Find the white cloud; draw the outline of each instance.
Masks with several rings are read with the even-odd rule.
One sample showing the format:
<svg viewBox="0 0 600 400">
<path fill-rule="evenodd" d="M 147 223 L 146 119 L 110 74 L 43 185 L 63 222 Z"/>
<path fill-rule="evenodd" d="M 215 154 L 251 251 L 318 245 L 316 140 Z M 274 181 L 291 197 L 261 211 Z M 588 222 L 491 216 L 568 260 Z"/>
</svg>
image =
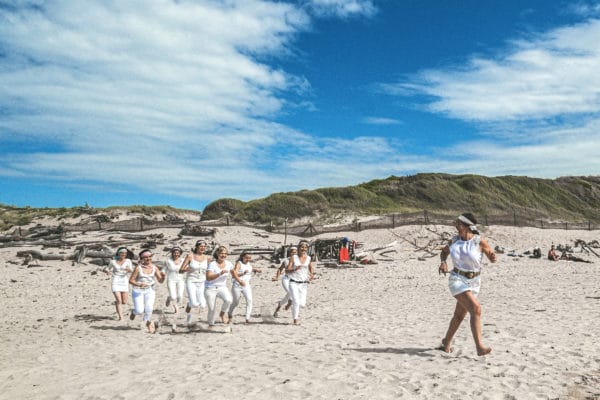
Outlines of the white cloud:
<svg viewBox="0 0 600 400">
<path fill-rule="evenodd" d="M 345 18 L 352 16 L 365 16 L 369 17 L 374 15 L 378 11 L 372 0 L 308 0 L 307 3 L 310 8 L 318 15 L 322 17 L 325 16 L 332 16 Z"/>
<path fill-rule="evenodd" d="M 381 86 L 387 93 L 400 95 L 413 94 L 415 90 L 434 99 L 428 106 L 429 111 L 460 119 L 475 121 L 495 121 L 541 119 L 562 115 L 589 113 L 596 113 L 600 111 L 600 61 L 600 20 L 592 19 L 584 23 L 551 31 L 536 38 L 514 42 L 512 48 L 496 59 L 473 57 L 465 67 L 454 69 L 430 70 L 421 73 L 418 80 L 394 85 L 387 84 Z"/>
<path fill-rule="evenodd" d="M 399 120 L 391 118 L 381 117 L 364 117 L 362 121 L 363 123 L 373 125 L 397 125 L 402 123 Z"/>
</svg>

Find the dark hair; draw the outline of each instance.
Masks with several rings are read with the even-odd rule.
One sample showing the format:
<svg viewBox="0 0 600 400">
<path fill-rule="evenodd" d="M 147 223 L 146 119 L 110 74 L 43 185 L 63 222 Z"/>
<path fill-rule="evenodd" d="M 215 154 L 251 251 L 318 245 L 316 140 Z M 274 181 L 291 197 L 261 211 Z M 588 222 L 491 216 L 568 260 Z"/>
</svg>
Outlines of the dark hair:
<svg viewBox="0 0 600 400">
<path fill-rule="evenodd" d="M 248 255 L 252 255 L 251 254 L 249 251 L 245 250 L 243 250 L 239 256 L 238 259 L 238 261 L 242 261 L 244 257 L 244 256 Z"/>
<path fill-rule="evenodd" d="M 129 257 L 129 250 L 125 247 L 119 247 L 116 252 L 115 255 L 115 259 L 119 260 L 119 253 L 123 250 L 125 250 L 126 254 L 126 257 Z"/>
<path fill-rule="evenodd" d="M 197 250 L 200 245 L 203 244 L 206 246 L 208 246 L 207 242 L 204 240 L 197 240 L 193 249 L 193 251 L 195 254 Z"/>
<path fill-rule="evenodd" d="M 140 258 L 143 256 L 141 255 L 147 252 L 150 252 L 151 255 L 153 255 L 152 251 L 149 249 L 143 249 L 139 252 L 138 257 Z"/>
<path fill-rule="evenodd" d="M 473 224 L 477 224 L 477 221 L 475 217 L 472 213 L 463 213 L 461 215 L 470 220 Z"/>
</svg>

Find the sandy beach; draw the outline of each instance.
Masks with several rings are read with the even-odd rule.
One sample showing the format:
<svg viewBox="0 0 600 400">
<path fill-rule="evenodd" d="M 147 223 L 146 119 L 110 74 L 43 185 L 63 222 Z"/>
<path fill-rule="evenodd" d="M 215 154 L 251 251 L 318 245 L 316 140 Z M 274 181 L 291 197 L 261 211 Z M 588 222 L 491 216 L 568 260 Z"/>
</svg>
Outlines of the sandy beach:
<svg viewBox="0 0 600 400">
<path fill-rule="evenodd" d="M 185 326 L 185 313 L 174 314 L 165 305 L 167 290 L 165 283 L 158 287 L 154 318 L 162 323 L 157 334 L 146 334 L 141 321 L 116 321 L 109 277 L 92 264 L 74 264 L 70 261 L 39 261 L 25 266 L 15 253 L 23 247 L 0 247 L 0 266 L 5 277 L 0 282 L 0 399 L 185 399 L 200 398 L 223 399 L 398 399 L 600 399 L 600 302 L 600 259 L 593 254 L 577 254 L 592 263 L 547 260 L 545 256 L 551 244 L 572 244 L 578 239 L 588 242 L 599 239 L 599 231 L 574 231 L 490 226 L 482 232 L 491 244 L 520 254 L 540 245 L 544 258 L 499 256 L 498 263 L 484 265 L 480 299 L 483 309 L 483 337 L 494 352 L 478 358 L 466 318 L 456 336 L 453 354 L 436 350 L 448 326 L 455 303 L 447 288 L 448 277 L 438 274 L 438 257 L 428 258 L 416 248 L 455 228 L 444 226 L 407 226 L 394 229 L 341 233 L 324 237 L 346 236 L 362 244 L 362 251 L 387 246 L 391 252 L 376 264 L 337 268 L 318 266 L 318 278 L 309 285 L 308 306 L 300 311 L 301 326 L 293 326 L 289 311 L 272 316 L 276 301 L 284 295 L 280 282 L 271 281 L 276 271 L 272 262 L 255 257 L 252 264 L 263 272 L 253 276 L 254 308 L 251 325 L 244 325 L 244 300 L 237 309 L 230 327 L 219 323 L 213 331 L 207 331 L 205 311 L 193 327 Z M 255 229 L 233 226 L 219 229 L 215 241 L 225 245 L 274 246 L 283 244 L 283 234 L 257 235 Z M 188 251 L 197 238 L 177 236 L 180 229 L 164 229 L 159 232 Z M 87 240 L 102 242 L 115 232 L 89 232 L 81 235 Z M 155 249 L 155 261 L 165 261 L 168 254 L 161 248 Z M 50 252 L 72 252 L 72 249 L 46 249 Z M 171 323 L 178 324 L 177 334 L 171 332 Z M 287 236 L 287 242 L 297 242 L 301 238 Z M 131 297 L 125 311 L 131 310 Z"/>
</svg>

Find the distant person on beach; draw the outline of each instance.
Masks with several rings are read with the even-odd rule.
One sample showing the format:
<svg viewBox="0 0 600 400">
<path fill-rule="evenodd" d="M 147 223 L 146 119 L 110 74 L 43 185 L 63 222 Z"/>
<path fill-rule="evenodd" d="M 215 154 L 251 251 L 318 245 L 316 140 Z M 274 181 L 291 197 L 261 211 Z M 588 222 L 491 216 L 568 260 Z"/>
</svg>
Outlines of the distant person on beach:
<svg viewBox="0 0 600 400">
<path fill-rule="evenodd" d="M 133 265 L 131 261 L 128 257 L 128 250 L 124 247 L 118 248 L 114 259 L 112 260 L 104 271 L 111 276 L 111 287 L 115 300 L 115 306 L 117 314 L 117 318 L 119 321 L 123 320 L 122 306 L 127 303 L 129 288 L 129 279 L 128 275 L 133 271 Z"/>
<path fill-rule="evenodd" d="M 156 282 L 163 283 L 166 276 L 161 272 L 159 268 L 152 263 L 152 251 L 145 249 L 139 253 L 139 261 L 138 265 L 134 270 L 128 282 L 133 286 L 132 293 L 134 309 L 129 318 L 133 320 L 135 316 L 143 314 L 143 320 L 149 333 L 154 333 L 157 325 L 151 321 L 155 298 L 155 287 Z"/>
<path fill-rule="evenodd" d="M 186 307 L 186 311 L 187 315 L 186 320 L 187 324 L 192 324 L 193 320 L 192 309 L 197 307 L 206 308 L 205 291 L 206 272 L 208 265 L 212 258 L 205 254 L 207 247 L 206 241 L 202 240 L 198 240 L 195 245 L 192 253 L 187 255 L 180 269 L 180 273 L 186 273 L 186 288 L 188 296 L 188 303 Z"/>
<path fill-rule="evenodd" d="M 232 263 L 226 259 L 228 254 L 227 248 L 223 246 L 219 246 L 214 253 L 215 260 L 209 263 L 206 273 L 205 290 L 205 296 L 208 309 L 208 313 L 207 320 L 209 328 L 214 327 L 216 303 L 217 297 L 223 301 L 221 308 L 220 317 L 223 323 L 228 323 L 229 321 L 226 317 L 233 299 L 230 291 L 227 286 L 227 279 L 233 267 Z"/>
<path fill-rule="evenodd" d="M 178 306 L 183 299 L 185 284 L 183 277 L 180 270 L 184 261 L 181 256 L 182 250 L 179 246 L 175 246 L 171 249 L 171 253 L 166 263 L 166 275 L 168 292 L 168 296 L 166 302 L 167 307 L 172 304 L 174 313 L 178 314 Z"/>
<path fill-rule="evenodd" d="M 291 246 L 288 250 L 287 257 L 283 259 L 277 271 L 276 276 L 272 280 L 276 282 L 283 273 L 281 284 L 285 292 L 284 298 L 277 302 L 277 306 L 274 312 L 274 317 L 277 317 L 279 311 L 281 307 L 285 305 L 285 310 L 288 310 L 292 304 L 289 292 L 289 277 L 285 271 L 291 257 L 297 254 L 297 246 Z"/>
<path fill-rule="evenodd" d="M 252 257 L 250 253 L 243 251 L 240 255 L 231 273 L 232 279 L 232 303 L 228 312 L 228 317 L 230 321 L 232 320 L 233 312 L 239 304 L 241 296 L 244 296 L 246 302 L 245 319 L 245 323 L 249 325 L 250 321 L 253 303 L 253 295 L 250 283 L 252 272 L 261 272 L 260 270 L 253 268 L 250 262 Z"/>
<path fill-rule="evenodd" d="M 477 298 L 480 288 L 480 277 L 482 262 L 484 253 L 491 263 L 496 262 L 496 255 L 486 240 L 480 236 L 476 226 L 477 221 L 472 213 L 464 213 L 457 218 L 456 225 L 458 235 L 454 236 L 442 250 L 440 257 L 441 261 L 438 271 L 445 275 L 448 271 L 447 257 L 451 256 L 454 268 L 451 272 L 449 279 L 449 288 L 452 295 L 457 300 L 455 310 L 446 334 L 442 341 L 440 349 L 446 352 L 452 352 L 452 341 L 454 336 L 467 313 L 470 313 L 470 322 L 472 335 L 474 339 L 478 356 L 482 356 L 490 353 L 492 349 L 483 345 L 481 322 L 481 306 Z"/>
<path fill-rule="evenodd" d="M 551 245 L 551 248 L 548 253 L 548 259 L 552 261 L 558 261 L 560 258 L 561 257 L 557 254 L 556 249 L 554 245 Z"/>
<path fill-rule="evenodd" d="M 299 314 L 300 308 L 306 305 L 308 282 L 314 278 L 314 264 L 308 254 L 308 242 L 302 241 L 298 248 L 298 255 L 292 255 L 286 269 L 289 281 L 289 291 L 292 302 L 292 318 L 295 325 L 299 325 Z"/>
</svg>

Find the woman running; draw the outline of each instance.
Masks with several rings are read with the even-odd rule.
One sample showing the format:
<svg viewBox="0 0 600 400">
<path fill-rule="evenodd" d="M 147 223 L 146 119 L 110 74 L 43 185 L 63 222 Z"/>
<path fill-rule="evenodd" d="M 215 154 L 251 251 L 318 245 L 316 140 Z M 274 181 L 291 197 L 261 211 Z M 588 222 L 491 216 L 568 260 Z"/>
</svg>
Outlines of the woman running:
<svg viewBox="0 0 600 400">
<path fill-rule="evenodd" d="M 233 299 L 230 291 L 227 287 L 227 279 L 233 267 L 232 263 L 226 259 L 228 252 L 226 247 L 221 246 L 216 249 L 215 255 L 216 259 L 209 264 L 206 272 L 205 291 L 206 302 L 208 307 L 208 315 L 207 319 L 209 328 L 214 326 L 216 303 L 216 299 L 219 298 L 223 301 L 221 308 L 220 317 L 223 323 L 229 323 L 225 316 L 228 311 Z"/>
<path fill-rule="evenodd" d="M 242 294 L 246 300 L 245 323 L 249 325 L 251 315 L 253 302 L 252 298 L 252 289 L 250 283 L 251 276 L 253 272 L 261 272 L 257 269 L 254 269 L 250 263 L 252 257 L 250 253 L 243 251 L 235 265 L 235 266 L 231 273 L 232 277 L 232 303 L 228 312 L 228 317 L 231 322 L 234 309 L 238 306 Z"/>
<path fill-rule="evenodd" d="M 301 242 L 298 249 L 299 254 L 291 257 L 286 270 L 289 280 L 289 291 L 292 302 L 292 316 L 294 325 L 299 325 L 299 314 L 300 308 L 306 305 L 308 282 L 314 278 L 314 265 L 308 253 L 308 242 Z"/>
<path fill-rule="evenodd" d="M 152 262 L 152 252 L 147 249 L 143 249 L 139 254 L 140 261 L 130 277 L 129 282 L 133 287 L 132 292 L 134 307 L 130 319 L 134 319 L 135 315 L 139 315 L 143 314 L 143 320 L 149 333 L 154 333 L 157 325 L 151 321 L 155 297 L 155 285 L 157 281 L 160 283 L 164 282 L 165 276 Z"/>
<path fill-rule="evenodd" d="M 184 261 L 181 257 L 182 249 L 175 245 L 171 250 L 171 254 L 166 263 L 166 275 L 168 291 L 168 296 L 166 302 L 167 308 L 171 303 L 173 306 L 173 311 L 176 315 L 178 312 L 178 305 L 182 302 L 185 285 L 185 282 L 181 273 L 180 270 Z"/>
<path fill-rule="evenodd" d="M 283 272 L 282 280 L 281 283 L 285 293 L 284 297 L 278 302 L 277 301 L 277 306 L 273 316 L 277 318 L 280 308 L 285 305 L 285 310 L 288 310 L 292 304 L 289 292 L 289 277 L 285 271 L 291 257 L 297 254 L 297 246 L 291 246 L 288 250 L 287 254 L 287 258 L 283 259 L 277 271 L 276 276 L 271 280 L 277 281 L 282 273 Z"/>
<path fill-rule="evenodd" d="M 468 312 L 470 316 L 470 322 L 472 334 L 478 355 L 482 356 L 490 353 L 492 349 L 483 345 L 481 322 L 481 306 L 477 298 L 480 289 L 481 279 L 480 275 L 484 253 L 493 264 L 496 260 L 496 255 L 486 240 L 480 236 L 476 226 L 477 221 L 472 213 L 464 213 L 458 217 L 455 225 L 458 232 L 442 250 L 440 257 L 442 262 L 437 270 L 445 275 L 448 271 L 447 257 L 451 257 L 454 268 L 451 272 L 449 279 L 449 288 L 452 295 L 456 300 L 456 306 L 446 334 L 442 341 L 441 351 L 452 352 L 451 344 L 455 334 Z"/>
<path fill-rule="evenodd" d="M 112 260 L 104 271 L 111 276 L 111 287 L 115 300 L 115 306 L 117 314 L 117 318 L 119 321 L 123 320 L 122 306 L 127 303 L 127 301 L 129 290 L 129 283 L 128 274 L 133 272 L 133 265 L 130 259 L 128 257 L 128 250 L 124 247 L 118 248 L 114 259 Z"/>
<path fill-rule="evenodd" d="M 206 271 L 211 258 L 206 254 L 207 243 L 203 240 L 196 241 L 193 253 L 187 255 L 180 269 L 181 273 L 186 273 L 186 288 L 188 296 L 188 303 L 186 307 L 187 318 L 186 318 L 187 324 L 192 324 L 193 320 L 192 309 L 197 307 L 206 308 L 206 302 L 204 293 L 205 289 Z"/>
</svg>

